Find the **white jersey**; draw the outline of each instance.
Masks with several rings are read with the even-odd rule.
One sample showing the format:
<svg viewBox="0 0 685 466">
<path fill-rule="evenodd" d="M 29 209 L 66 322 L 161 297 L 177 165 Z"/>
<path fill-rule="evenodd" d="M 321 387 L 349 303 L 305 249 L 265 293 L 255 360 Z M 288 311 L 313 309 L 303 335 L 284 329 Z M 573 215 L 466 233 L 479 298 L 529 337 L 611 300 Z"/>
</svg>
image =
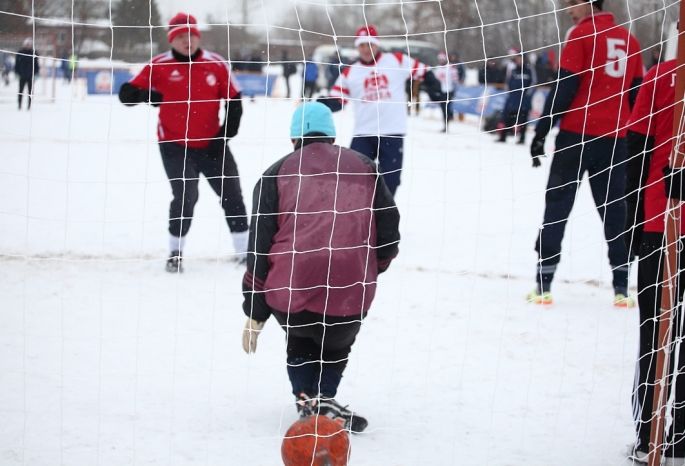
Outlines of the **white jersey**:
<svg viewBox="0 0 685 466">
<path fill-rule="evenodd" d="M 349 100 L 353 102 L 355 115 L 354 136 L 383 135 L 402 135 L 406 133 L 407 119 L 407 101 L 405 89 L 405 83 L 410 77 L 414 79 L 421 79 L 425 73 L 425 65 L 406 55 L 399 53 L 380 53 L 374 64 L 366 65 L 358 61 L 350 65 L 344 66 L 335 84 L 331 89 L 331 97 L 339 97 L 345 102 Z"/>
<path fill-rule="evenodd" d="M 446 93 L 453 93 L 457 86 L 458 79 L 458 75 L 456 65 L 441 65 L 434 68 L 433 72 L 436 78 L 441 84 L 441 92 Z"/>
</svg>

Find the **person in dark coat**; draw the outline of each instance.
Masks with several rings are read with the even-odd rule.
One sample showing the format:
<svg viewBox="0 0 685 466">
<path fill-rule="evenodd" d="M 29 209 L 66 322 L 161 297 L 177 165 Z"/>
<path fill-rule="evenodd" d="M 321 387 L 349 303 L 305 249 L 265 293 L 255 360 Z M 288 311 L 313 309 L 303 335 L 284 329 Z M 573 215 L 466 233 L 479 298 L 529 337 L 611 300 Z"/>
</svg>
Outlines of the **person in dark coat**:
<svg viewBox="0 0 685 466">
<path fill-rule="evenodd" d="M 290 76 L 296 73 L 297 69 L 296 65 L 290 60 L 287 51 L 283 51 L 282 57 L 283 75 L 286 87 L 286 98 L 290 98 L 291 94 L 290 80 Z"/>
<path fill-rule="evenodd" d="M 532 86 L 535 84 L 534 73 L 530 66 L 524 62 L 523 58 L 518 49 L 513 49 L 509 51 L 513 58 L 513 68 L 511 69 L 507 83 L 508 90 L 507 97 L 499 126 L 499 142 L 506 142 L 507 135 L 510 133 L 518 133 L 519 138 L 518 144 L 525 144 L 525 131 L 529 113 L 531 108 L 532 90 Z"/>
<path fill-rule="evenodd" d="M 290 135 L 295 151 L 275 162 L 255 185 L 248 248 L 247 268 L 242 283 L 244 297 L 243 310 L 247 318 L 242 337 L 243 350 L 248 354 L 256 350 L 258 336 L 269 317 L 273 316 L 286 333 L 287 370 L 298 411 L 302 417 L 317 414 L 341 420 L 344 427 L 353 432 L 362 432 L 367 426 L 367 420 L 336 402 L 335 398 L 353 344 L 374 298 L 379 274 L 386 271 L 398 252 L 399 234 L 399 214 L 392 195 L 372 160 L 357 151 L 333 145 L 336 134 L 331 110 L 320 102 L 307 102 L 296 109 L 293 115 Z"/>
<path fill-rule="evenodd" d="M 312 98 L 317 89 L 318 69 L 318 65 L 310 60 L 306 60 L 303 68 L 304 86 L 304 90 L 303 97 Z"/>
<path fill-rule="evenodd" d="M 15 60 L 15 66 L 14 70 L 19 79 L 18 104 L 19 111 L 21 110 L 24 88 L 27 87 L 27 111 L 31 108 L 34 77 L 38 74 L 40 70 L 37 53 L 33 47 L 33 42 L 31 38 L 26 38 L 21 49 L 17 52 Z"/>
</svg>

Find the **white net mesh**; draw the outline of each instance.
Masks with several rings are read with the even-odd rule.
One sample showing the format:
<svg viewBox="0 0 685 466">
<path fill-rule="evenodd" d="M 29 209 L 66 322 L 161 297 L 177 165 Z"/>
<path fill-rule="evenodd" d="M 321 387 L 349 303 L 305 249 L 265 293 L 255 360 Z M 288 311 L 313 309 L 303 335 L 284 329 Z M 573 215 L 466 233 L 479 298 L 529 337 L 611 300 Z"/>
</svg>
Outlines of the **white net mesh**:
<svg viewBox="0 0 685 466">
<path fill-rule="evenodd" d="M 581 1 L 481 0 L 227 2 L 197 1 L 193 5 L 153 0 L 0 0 L 0 158 L 0 463 L 9 465 L 100 464 L 280 464 L 283 435 L 297 418 L 291 381 L 313 377 L 309 397 L 325 397 L 344 361 L 347 365 L 335 399 L 369 420 L 365 431 L 351 437 L 350 464 L 631 464 L 625 445 L 647 453 L 657 350 L 656 337 L 665 201 L 663 172 L 675 136 L 664 129 L 673 117 L 678 0 L 604 0 L 602 12 Z M 376 262 L 385 267 L 390 205 L 378 207 L 375 181 L 371 197 L 354 194 L 362 168 L 346 165 L 347 151 L 334 150 L 341 167 L 328 171 L 309 165 L 274 165 L 293 150 L 290 120 L 297 105 L 317 99 L 334 108 L 335 144 L 373 156 L 401 214 L 400 255 L 376 281 Z M 330 319 L 319 329 L 342 347 L 325 350 L 295 335 L 312 326 L 293 311 L 281 330 L 273 317 L 264 326 L 255 355 L 246 356 L 240 348 L 246 307 L 259 317 L 255 302 L 282 303 L 279 289 L 289 300 L 282 314 L 318 303 L 297 301 L 316 293 Z M 658 445 L 669 458 L 685 456 L 682 382 L 678 381 L 682 320 L 677 306 L 669 353 L 666 430 Z M 170 51 L 169 24 L 181 9 L 195 16 L 179 22 L 182 39 L 201 35 L 191 66 Z M 530 149 L 539 121 L 548 122 L 547 100 L 556 118 L 543 144 L 542 168 L 531 169 Z M 376 284 L 375 299 L 362 322 L 362 303 L 339 320 L 344 295 L 366 298 Z M 273 270 L 289 257 L 288 285 L 273 288 Z M 342 330 L 346 321 L 362 324 L 350 355 Z M 633 65 L 639 56 L 646 70 L 661 63 L 641 85 Z M 246 248 L 272 234 L 247 264 L 239 263 Z M 612 12 L 611 35 L 582 28 L 605 20 Z M 359 248 L 365 255 L 356 269 L 340 258 Z M 327 261 L 324 274 L 305 259 L 322 251 Z M 378 42 L 368 63 L 359 63 L 369 37 Z M 533 301 L 554 301 L 550 307 L 527 302 L 526 293 L 538 285 Z M 625 242 L 634 255 L 621 259 L 616 244 Z M 361 47 L 355 44 L 361 27 L 367 29 Z M 627 120 L 634 99 L 643 106 Z M 367 223 L 357 232 L 350 226 L 363 217 Z M 241 90 L 242 118 L 234 107 Z M 553 297 L 544 295 L 553 274 Z M 370 271 L 356 282 L 340 280 Z M 241 283 L 257 293 L 243 297 Z M 253 240 L 243 231 L 252 220 Z M 613 306 L 617 292 L 628 297 Z M 328 225 L 323 241 L 314 236 Z"/>
</svg>

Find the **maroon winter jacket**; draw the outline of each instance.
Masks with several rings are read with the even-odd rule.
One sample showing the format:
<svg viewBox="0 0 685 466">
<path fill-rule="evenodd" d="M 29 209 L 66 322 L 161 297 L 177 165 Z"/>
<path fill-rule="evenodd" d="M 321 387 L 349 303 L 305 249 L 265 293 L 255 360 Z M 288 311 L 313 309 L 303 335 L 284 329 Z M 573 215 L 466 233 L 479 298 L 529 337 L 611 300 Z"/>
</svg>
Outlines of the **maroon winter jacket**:
<svg viewBox="0 0 685 466">
<path fill-rule="evenodd" d="M 267 320 L 272 310 L 294 313 L 307 311 L 334 316 L 365 316 L 374 298 L 378 273 L 384 271 L 398 252 L 399 234 L 399 213 L 392 196 L 371 160 L 355 151 L 323 142 L 313 142 L 284 157 L 266 171 L 254 188 L 247 268 L 243 282 L 245 315 L 259 321 Z"/>
</svg>

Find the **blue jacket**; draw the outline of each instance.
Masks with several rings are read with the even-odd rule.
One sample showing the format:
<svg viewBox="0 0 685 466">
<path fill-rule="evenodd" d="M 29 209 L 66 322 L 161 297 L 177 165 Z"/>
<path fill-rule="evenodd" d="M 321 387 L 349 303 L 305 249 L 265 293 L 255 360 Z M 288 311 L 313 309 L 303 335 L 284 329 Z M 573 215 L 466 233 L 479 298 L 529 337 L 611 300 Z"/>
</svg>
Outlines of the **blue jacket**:
<svg viewBox="0 0 685 466">
<path fill-rule="evenodd" d="M 307 61 L 305 62 L 304 77 L 305 82 L 312 82 L 317 80 L 318 76 L 318 67 L 315 63 Z"/>
<path fill-rule="evenodd" d="M 534 83 L 534 77 L 531 68 L 526 64 L 513 68 L 507 82 L 508 92 L 508 96 L 505 105 L 505 112 L 515 113 L 519 111 L 526 112 L 530 111 L 533 89 L 530 88 Z"/>
</svg>

